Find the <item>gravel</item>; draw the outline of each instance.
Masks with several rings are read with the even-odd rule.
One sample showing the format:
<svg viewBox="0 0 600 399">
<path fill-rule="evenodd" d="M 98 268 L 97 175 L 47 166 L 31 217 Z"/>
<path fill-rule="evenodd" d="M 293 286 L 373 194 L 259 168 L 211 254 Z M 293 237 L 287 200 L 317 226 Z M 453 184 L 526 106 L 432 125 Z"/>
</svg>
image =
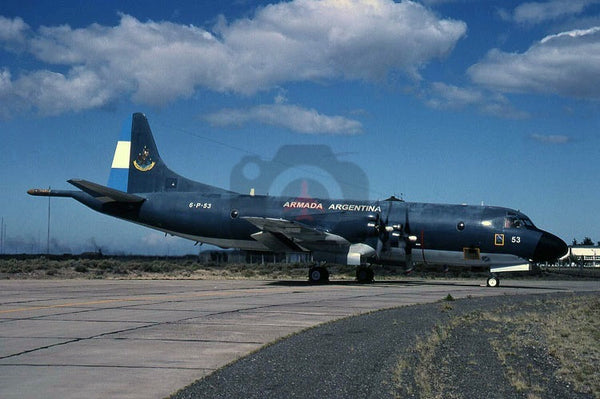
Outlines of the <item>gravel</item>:
<svg viewBox="0 0 600 399">
<path fill-rule="evenodd" d="M 527 311 L 551 311 L 554 302 L 544 300 L 562 298 L 565 294 L 503 296 L 449 301 L 391 309 L 331 322 L 278 341 L 223 368 L 179 391 L 171 398 L 482 398 L 593 398 L 593 396 L 574 392 L 568 383 L 554 376 L 558 366 L 550 355 L 539 331 L 521 331 L 528 339 L 515 348 L 511 335 L 520 324 L 502 322 L 502 318 L 522 315 Z M 500 316 L 498 320 L 479 317 L 483 313 Z"/>
</svg>

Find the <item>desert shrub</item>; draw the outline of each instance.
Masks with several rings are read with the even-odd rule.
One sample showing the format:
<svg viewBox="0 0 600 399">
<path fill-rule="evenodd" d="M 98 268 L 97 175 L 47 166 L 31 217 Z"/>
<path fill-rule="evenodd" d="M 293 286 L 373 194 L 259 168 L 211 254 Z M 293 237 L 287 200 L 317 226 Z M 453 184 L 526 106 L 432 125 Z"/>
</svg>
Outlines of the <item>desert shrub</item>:
<svg viewBox="0 0 600 399">
<path fill-rule="evenodd" d="M 76 264 L 74 268 L 75 271 L 79 273 L 86 273 L 88 272 L 88 268 L 85 265 L 81 264 Z"/>
<path fill-rule="evenodd" d="M 1 260 L 0 263 L 0 272 L 4 273 L 8 273 L 12 274 L 17 273 L 21 270 L 20 262 L 15 259 L 8 259 L 6 260 Z"/>
<path fill-rule="evenodd" d="M 113 265 L 112 271 L 113 273 L 122 275 L 129 274 L 129 272 L 126 268 L 121 265 L 115 265 L 114 267 Z"/>
</svg>

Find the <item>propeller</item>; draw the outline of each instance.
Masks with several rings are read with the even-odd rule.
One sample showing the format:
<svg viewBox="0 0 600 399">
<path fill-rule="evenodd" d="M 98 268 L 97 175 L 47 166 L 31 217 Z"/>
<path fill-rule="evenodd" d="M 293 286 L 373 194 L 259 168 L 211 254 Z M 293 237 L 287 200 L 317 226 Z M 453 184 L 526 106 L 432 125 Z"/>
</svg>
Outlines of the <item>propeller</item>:
<svg viewBox="0 0 600 399">
<path fill-rule="evenodd" d="M 387 201 L 390 203 L 384 220 L 383 215 L 379 212 L 375 215 L 371 216 L 372 221 L 368 225 L 373 228 L 377 235 L 376 254 L 377 258 L 381 258 L 381 254 L 389 250 L 396 239 L 398 242 L 398 246 L 403 245 L 405 251 L 406 269 L 407 273 L 411 272 L 414 266 L 412 260 L 412 249 L 417 240 L 417 236 L 411 235 L 411 230 L 409 220 L 408 206 L 405 207 L 405 213 L 404 224 L 397 224 L 389 225 L 389 217 L 394 201 L 400 201 L 394 197 L 390 197 Z"/>
<path fill-rule="evenodd" d="M 390 201 L 387 213 L 385 218 L 385 222 L 383 222 L 381 216 L 379 218 L 381 223 L 378 227 L 378 239 L 376 251 L 377 257 L 379 258 L 382 251 L 388 251 L 391 245 L 390 240 L 390 234 L 394 229 L 388 226 L 389 220 L 389 216 L 391 212 L 392 202 Z"/>
<path fill-rule="evenodd" d="M 404 228 L 405 254 L 405 261 L 406 265 L 405 268 L 405 272 L 408 273 L 412 272 L 414 265 L 412 261 L 412 247 L 414 242 L 416 241 L 416 237 L 410 235 L 410 228 L 408 212 L 408 205 L 405 209 L 405 219 Z M 411 239 L 411 237 L 415 239 L 413 242 Z"/>
</svg>

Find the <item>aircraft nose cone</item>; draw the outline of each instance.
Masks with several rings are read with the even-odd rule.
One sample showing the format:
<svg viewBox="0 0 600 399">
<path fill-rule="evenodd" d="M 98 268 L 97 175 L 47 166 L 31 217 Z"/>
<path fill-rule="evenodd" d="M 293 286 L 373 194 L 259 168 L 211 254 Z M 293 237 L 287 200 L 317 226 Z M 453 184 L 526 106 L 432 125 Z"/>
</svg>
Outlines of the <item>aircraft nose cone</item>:
<svg viewBox="0 0 600 399">
<path fill-rule="evenodd" d="M 540 238 L 535 250 L 534 255 L 533 262 L 542 262 L 555 260 L 566 254 L 568 250 L 567 244 L 561 239 L 549 233 L 544 232 Z"/>
</svg>

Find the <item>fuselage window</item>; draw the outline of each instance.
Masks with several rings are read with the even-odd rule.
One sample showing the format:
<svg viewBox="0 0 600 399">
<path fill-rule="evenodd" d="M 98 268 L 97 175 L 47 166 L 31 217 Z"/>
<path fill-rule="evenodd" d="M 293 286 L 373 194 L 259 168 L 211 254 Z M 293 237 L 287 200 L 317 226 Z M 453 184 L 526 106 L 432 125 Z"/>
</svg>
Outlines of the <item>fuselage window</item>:
<svg viewBox="0 0 600 399">
<path fill-rule="evenodd" d="M 461 221 L 457 224 L 457 230 L 459 231 L 463 231 L 465 228 L 465 223 Z"/>
</svg>

